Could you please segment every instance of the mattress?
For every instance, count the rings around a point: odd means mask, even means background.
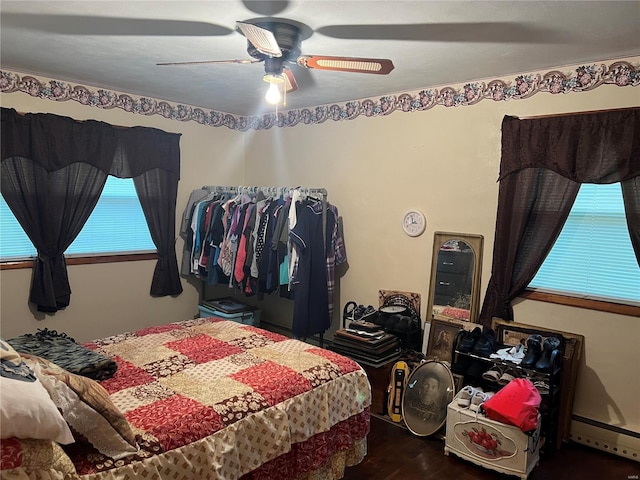
[[[366,453],[366,438],[369,428],[370,387],[366,374],[356,362],[337,353],[255,327],[217,318],[201,318],[143,329],[97,340],[84,346],[115,359],[118,368],[114,376],[100,382],[115,405],[129,422],[136,436],[139,452],[116,460],[105,456],[85,441],[63,446],[51,441],[10,438],[3,441],[0,454],[2,478],[83,479],[118,479],[157,478],[186,479],[341,478],[345,467],[360,462]]]

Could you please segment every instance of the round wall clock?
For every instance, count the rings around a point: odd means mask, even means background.
[[[404,216],[402,222],[402,227],[405,233],[410,236],[415,237],[421,235],[425,231],[426,227],[426,219],[423,213],[418,210],[409,210]]]

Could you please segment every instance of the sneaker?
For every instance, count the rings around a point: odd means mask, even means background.
[[[364,315],[366,308],[364,305],[358,305],[353,309],[352,318],[352,319],[357,321],[362,319]]]
[[[482,392],[482,388],[477,388],[467,385],[460,391],[457,397],[457,405],[463,408],[467,408],[470,406],[472,399],[478,392]]]
[[[476,392],[473,396],[470,403],[469,408],[471,411],[478,412],[483,403],[491,398],[495,394],[492,392]]]
[[[363,305],[358,305],[353,301],[349,301],[345,306],[343,310],[343,319],[346,321],[357,321],[362,320],[364,315],[368,308]],[[371,305],[370,307],[372,310],[373,308]]]
[[[368,305],[364,310],[362,314],[361,320],[366,321],[371,321],[373,317],[372,316],[377,314],[377,310],[371,305]]]

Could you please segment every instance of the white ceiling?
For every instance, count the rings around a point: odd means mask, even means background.
[[[307,25],[309,37],[302,42],[302,54],[390,58],[396,67],[388,76],[314,70],[292,67],[300,89],[287,96],[287,110],[413,91],[424,88],[453,85],[473,80],[492,79],[567,65],[583,64],[640,55],[640,1],[368,1],[362,0],[216,1],[0,1],[0,65],[7,70],[43,76],[86,86],[92,86],[240,115],[248,115],[272,109],[263,99],[267,84],[262,81],[264,71],[262,63],[188,66],[156,66],[161,62],[240,59],[248,58],[245,38],[235,30],[235,23],[268,16],[287,19]],[[348,31],[351,38],[336,38],[333,26],[356,25]]]

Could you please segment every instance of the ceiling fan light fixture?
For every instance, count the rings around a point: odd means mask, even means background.
[[[265,96],[266,101],[271,104],[275,105],[279,103],[282,97],[280,91],[279,87],[279,83],[270,83]]]
[[[268,73],[263,76],[263,81],[264,81],[271,84],[279,84],[284,82],[285,80],[284,75],[280,74],[274,74]]]

